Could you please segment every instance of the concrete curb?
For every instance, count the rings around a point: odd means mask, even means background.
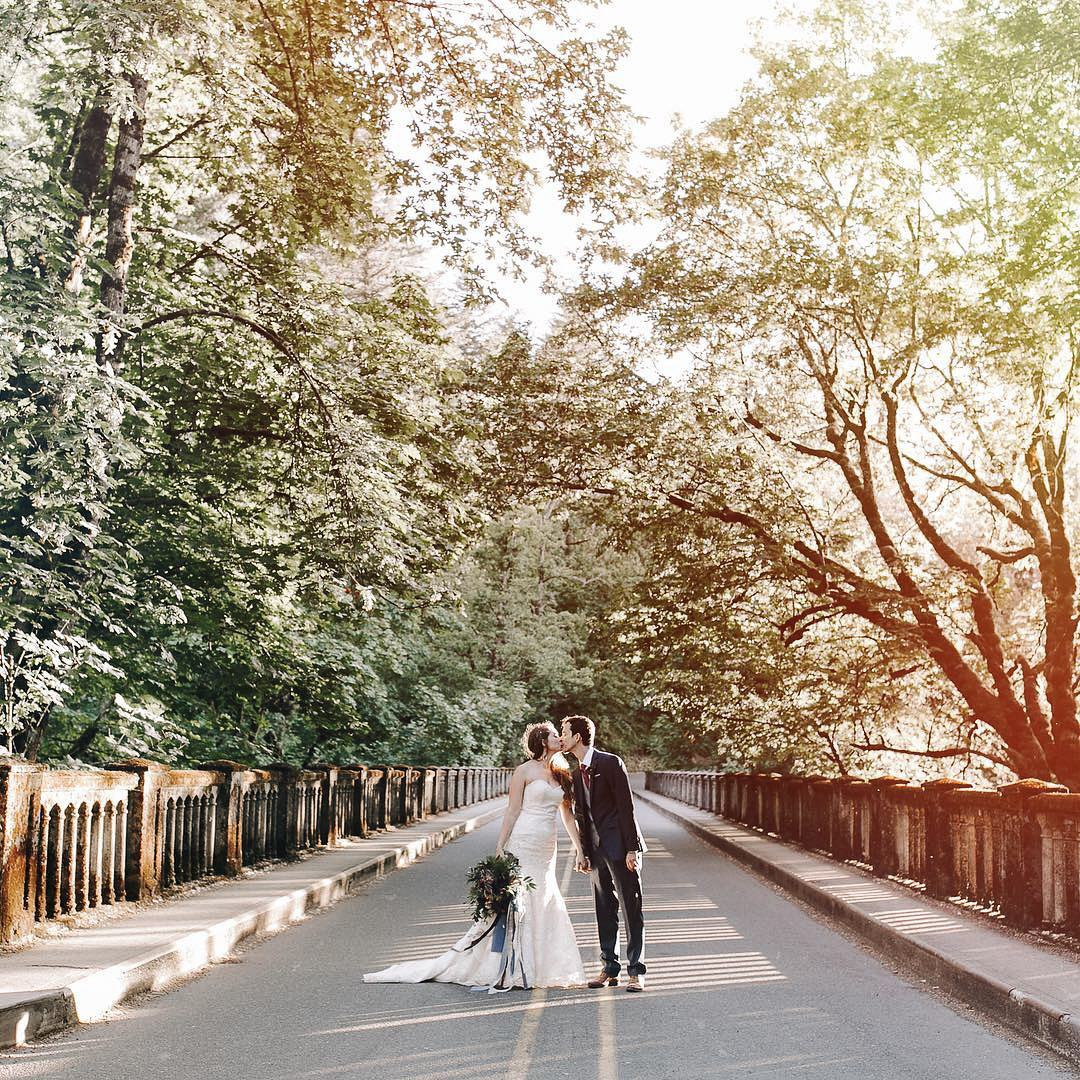
[[[928,944],[916,941],[770,860],[707,829],[655,798],[652,792],[635,792],[636,798],[772,882],[857,932],[869,943],[902,961],[922,976],[947,989],[969,1005],[1018,1030],[1080,1066],[1080,1017],[1065,1013],[1062,1008],[1021,987],[1014,987],[972,964],[963,963]],[[752,832],[756,831],[716,815],[716,820]],[[803,850],[786,844],[793,851]]]
[[[117,1004],[138,993],[158,989],[175,980],[198,972],[213,962],[224,959],[244,940],[288,925],[350,894],[359,883],[412,863],[431,852],[503,815],[504,807],[498,806],[416,839],[307,886],[285,893],[237,915],[183,936],[131,960],[96,971],[54,989],[32,993],[0,995],[0,1049],[8,1049],[43,1036],[100,1017]]]

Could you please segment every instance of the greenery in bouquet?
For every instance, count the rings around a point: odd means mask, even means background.
[[[519,860],[511,852],[503,855],[490,855],[473,866],[466,875],[468,886],[468,903],[472,909],[472,918],[477,921],[503,913],[526,892],[533,890],[536,886],[532,878],[522,874]]]

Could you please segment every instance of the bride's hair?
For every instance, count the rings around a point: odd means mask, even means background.
[[[548,736],[552,734],[559,735],[553,721],[543,721],[528,725],[523,732],[521,742],[523,751],[530,760],[539,761],[544,757]],[[572,797],[572,778],[568,764],[560,752],[552,756],[549,763],[552,772],[563,788],[565,801],[570,802]]]
[[[521,743],[523,751],[528,758],[538,761],[545,755],[548,736],[552,734],[558,734],[552,722],[547,721],[530,724],[526,727],[522,735]]]

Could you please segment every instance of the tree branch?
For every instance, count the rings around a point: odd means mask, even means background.
[[[209,123],[211,116],[203,116],[184,127],[174,135],[142,156],[143,164],[153,160],[167,149],[184,138],[193,131]]]
[[[977,551],[986,555],[997,562],[1006,565],[1015,563],[1036,554],[1034,546],[1029,546],[1010,552],[1001,552],[987,546],[976,546]]]
[[[839,463],[839,456],[836,451],[811,446],[785,437],[767,428],[748,408],[743,419],[750,426],[778,445],[783,446],[788,446],[804,455]]]
[[[960,746],[934,750],[917,750],[891,746],[879,741],[878,743],[852,744],[854,749],[872,752],[888,752],[934,759],[963,756],[975,756],[980,757],[1015,771],[1015,766],[1011,761],[1001,756],[967,747]]]

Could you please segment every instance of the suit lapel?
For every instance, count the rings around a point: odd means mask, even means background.
[[[584,792],[584,783],[581,774],[580,768],[574,770],[573,776],[574,796],[576,804],[581,810],[581,816],[584,817],[588,807]]]
[[[592,771],[591,781],[590,794],[594,801],[597,796],[601,783],[605,782],[603,778],[602,764],[603,758],[602,752],[594,751],[592,763]]]

